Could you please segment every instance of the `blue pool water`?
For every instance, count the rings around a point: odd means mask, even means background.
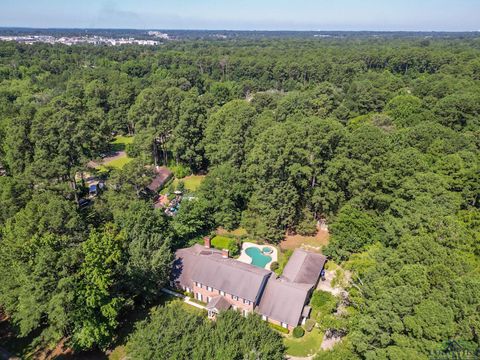
[[[255,247],[250,247],[245,250],[245,251],[248,256],[252,258],[251,264],[258,267],[264,268],[266,264],[267,264],[271,261],[271,257],[269,256],[264,255],[261,251],[261,250]]]

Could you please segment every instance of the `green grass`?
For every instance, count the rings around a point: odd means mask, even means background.
[[[279,268],[274,272],[278,275],[281,275],[283,272],[283,270],[293,252],[292,250],[286,249],[288,250],[278,251],[278,259],[277,261],[279,265]]]
[[[123,151],[125,150],[127,145],[130,144],[132,144],[134,140],[134,137],[130,136],[122,136],[118,135],[120,136],[116,136],[114,140],[111,142],[113,151]]]
[[[305,357],[313,355],[319,351],[320,349],[324,334],[319,329],[315,328],[310,332],[306,332],[302,338],[297,339],[292,336],[286,337],[284,339],[284,343],[286,347],[286,353],[292,356]]]
[[[175,189],[177,188],[180,181],[184,182],[185,188],[188,192],[193,192],[197,191],[200,186],[200,185],[205,177],[204,175],[192,175],[186,177],[182,179],[177,179],[175,178],[172,182]],[[169,184],[164,187],[160,193],[162,194],[166,194],[170,185],[171,184]]]
[[[125,165],[132,161],[132,158],[130,158],[127,156],[128,157],[121,158],[111,161],[104,165],[118,169],[122,169]]]
[[[224,249],[229,249],[230,246],[235,243],[235,240],[234,239],[223,236],[218,236],[217,234],[211,241],[212,246],[216,248],[221,250]]]
[[[100,172],[104,172],[108,171],[108,168],[122,169],[125,165],[132,161],[133,159],[127,156],[125,157],[124,157],[113,160],[98,167],[97,168]]]

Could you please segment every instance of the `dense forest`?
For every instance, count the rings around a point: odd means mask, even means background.
[[[480,348],[480,213],[479,209],[480,83],[480,38],[348,38],[340,39],[241,39],[222,41],[176,41],[157,47],[114,47],[0,44],[0,316],[7,317],[17,339],[28,339],[37,347],[54,347],[61,339],[75,350],[109,349],[127,315],[155,303],[168,278],[174,251],[219,227],[231,230],[242,226],[251,237],[278,244],[287,233],[312,234],[318,220],[327,220],[332,238],[323,253],[352,272],[347,315],[330,325],[347,335],[332,351],[319,353],[318,359],[425,359],[446,340],[456,339],[473,352]],[[228,312],[213,325],[200,317],[168,306],[152,313],[151,322],[141,322],[127,345],[132,359],[259,359],[282,359],[284,353],[279,336],[255,317],[244,319]],[[177,217],[168,217],[141,194],[153,175],[150,165],[168,165],[183,174],[207,174],[193,200],[183,203]],[[109,151],[114,134],[134,135],[133,143],[127,146],[127,154],[134,159],[121,170],[109,169],[105,191],[87,208],[78,205],[88,191],[78,175],[88,170],[87,163]]]

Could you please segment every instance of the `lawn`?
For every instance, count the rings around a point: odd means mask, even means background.
[[[311,332],[305,332],[305,335],[301,338],[297,339],[290,335],[284,338],[284,343],[286,347],[286,353],[291,356],[304,357],[311,356],[315,354],[320,350],[324,334],[318,328],[314,328]]]
[[[277,270],[275,270],[275,272],[277,275],[281,275],[285,266],[293,253],[293,251],[291,250],[283,250],[281,248],[279,252],[278,250],[278,258],[277,263],[278,261],[279,266]]]
[[[127,156],[125,157],[121,157],[106,163],[102,166],[106,167],[104,166],[112,167],[117,169],[121,169],[127,164],[132,161],[132,158],[131,158]]]
[[[126,147],[128,144],[132,144],[134,140],[134,136],[120,136],[120,135],[115,137],[115,139],[111,142],[113,151],[125,151]]]
[[[172,183],[176,190],[180,181],[184,182],[185,188],[188,192],[193,192],[197,191],[200,185],[205,177],[204,175],[191,175],[181,179],[177,179],[175,178]],[[161,194],[165,194],[168,192],[169,184],[162,189]]]
[[[217,234],[211,241],[212,246],[216,248],[217,249],[229,249],[235,242],[235,240],[234,239],[223,236],[218,236]]]

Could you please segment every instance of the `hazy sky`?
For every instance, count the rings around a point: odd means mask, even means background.
[[[116,0],[0,0],[0,26],[51,27],[137,28],[146,29],[237,29],[278,30],[282,29],[301,30],[434,30],[439,31],[480,30],[480,0],[289,0],[223,0]]]

